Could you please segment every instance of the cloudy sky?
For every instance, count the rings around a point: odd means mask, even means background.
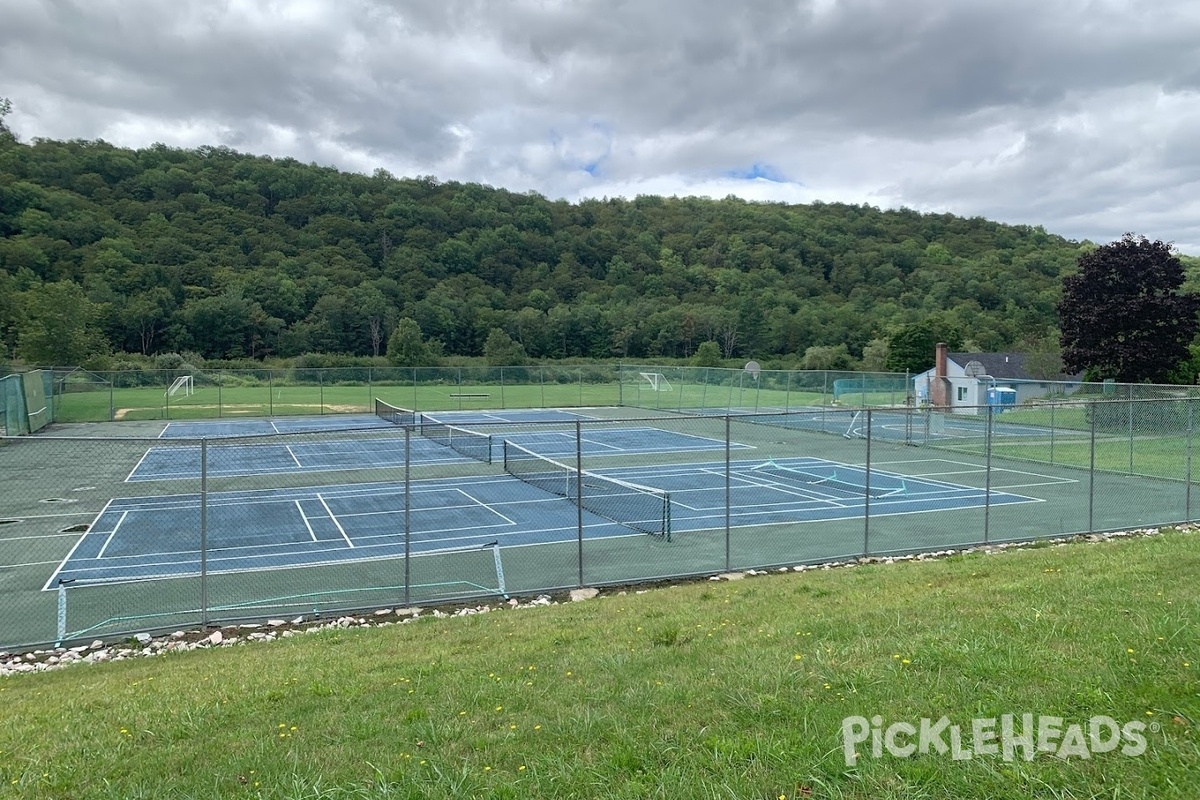
[[[790,201],[840,201],[989,217],[1102,243],[1132,230],[1200,255],[1200,3],[1188,0],[741,0],[0,0],[0,95],[14,102],[8,125],[22,138],[100,138],[125,146],[214,144],[367,172],[382,167],[396,174],[480,182],[560,198],[672,194]]]

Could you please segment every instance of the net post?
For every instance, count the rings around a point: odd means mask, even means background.
[[[866,413],[866,456],[864,468],[864,528],[863,551],[864,557],[870,554],[869,540],[870,522],[870,506],[871,494],[870,490],[872,430],[871,410],[867,408]]]
[[[208,625],[207,568],[207,443],[207,438],[201,438],[200,503],[200,593],[201,627],[205,629]]]
[[[1090,405],[1091,416],[1090,425],[1089,481],[1088,512],[1088,533],[1094,532],[1094,506],[1095,484],[1095,466],[1096,432],[1097,401],[1093,401]]]
[[[578,585],[582,589],[584,580],[583,519],[583,478],[581,421],[578,417],[575,422],[576,470],[577,542],[578,576]]]
[[[493,555],[498,584],[499,591],[503,599],[508,600],[509,596],[507,592],[502,562],[499,542],[495,541],[490,545]]]
[[[990,403],[986,410],[988,416],[985,437],[985,490],[983,543],[987,546],[990,542],[990,492],[992,472],[991,464],[992,458],[994,416]]]
[[[412,430],[411,426],[406,426],[404,432],[404,601],[406,607],[411,607],[411,497],[410,489],[411,483],[411,438]]]
[[[60,578],[58,582],[57,590],[56,647],[61,647],[66,638],[67,610],[67,596],[66,587],[73,580],[64,580]]]
[[[725,481],[725,512],[724,527],[725,571],[730,573],[731,569],[731,415],[727,413],[725,417]]]

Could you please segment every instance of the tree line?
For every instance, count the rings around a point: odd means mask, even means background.
[[[889,343],[917,329],[954,334],[968,347],[999,351],[1055,338],[1062,279],[1092,245],[1068,240],[1037,227],[1005,225],[983,219],[832,203],[792,204],[650,196],[569,201],[428,177],[398,178],[382,170],[367,175],[214,147],[125,149],[100,141],[20,140],[0,124],[0,347],[5,355],[34,363],[84,364],[186,351],[207,359],[278,359],[312,352],[382,357],[392,344],[397,359],[479,356],[518,359],[613,358],[693,358],[706,343],[702,356],[831,369],[888,367]]]

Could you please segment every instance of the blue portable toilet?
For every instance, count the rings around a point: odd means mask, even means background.
[[[993,387],[988,389],[987,394],[987,403],[992,413],[996,414],[1001,413],[1006,409],[1016,408],[1017,402],[1017,393],[1015,389],[1004,387]]]

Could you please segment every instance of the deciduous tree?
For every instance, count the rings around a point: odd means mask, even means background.
[[[1188,346],[1197,333],[1200,296],[1180,290],[1186,277],[1180,259],[1171,253],[1170,244],[1127,233],[1122,239],[1082,254],[1078,260],[1078,272],[1063,279],[1063,296],[1057,308],[1060,320],[1063,364],[1071,371],[1086,371],[1091,378],[1131,382],[1167,382],[1174,369],[1190,357]]]

